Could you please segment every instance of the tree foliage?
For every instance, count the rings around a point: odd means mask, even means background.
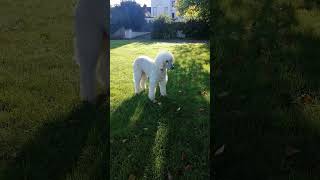
[[[176,6],[178,10],[179,14],[187,18],[188,19],[197,19],[204,20],[208,22],[210,18],[210,15],[209,0],[179,0],[176,2]]]
[[[111,8],[111,32],[113,32],[122,27],[127,28],[129,28],[133,30],[141,30],[141,28],[146,24],[144,10],[140,5],[135,2],[129,1],[123,1],[117,6]]]

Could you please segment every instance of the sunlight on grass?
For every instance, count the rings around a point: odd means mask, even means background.
[[[143,104],[140,102],[139,102],[136,107],[131,117],[127,117],[130,118],[129,122],[130,120],[129,126],[131,126],[135,125],[140,118],[141,118],[141,114],[143,113],[144,104]]]
[[[152,150],[152,156],[154,160],[154,168],[155,174],[159,176],[164,170],[165,159],[166,147],[168,139],[167,140],[168,132],[167,127],[165,124],[161,123],[159,123],[155,138],[154,143]]]

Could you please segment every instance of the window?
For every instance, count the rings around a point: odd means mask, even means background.
[[[157,16],[157,8],[155,7],[153,7],[153,15],[154,17]]]
[[[173,1],[175,0],[171,1],[173,9],[175,6],[175,1]]]
[[[164,12],[167,16],[168,14],[168,7],[164,7]]]
[[[172,13],[172,17],[174,20],[175,16],[175,13]]]

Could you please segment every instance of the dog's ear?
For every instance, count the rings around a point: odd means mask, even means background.
[[[163,71],[165,67],[165,64],[166,60],[165,60],[161,63],[160,64],[160,70]]]
[[[163,71],[164,70],[164,66],[163,63],[160,67],[160,70]]]

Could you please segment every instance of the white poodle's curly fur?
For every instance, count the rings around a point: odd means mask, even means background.
[[[163,51],[158,54],[154,60],[146,56],[141,56],[136,59],[135,60],[133,64],[133,70],[134,82],[135,94],[139,93],[145,89],[146,89],[146,81],[148,77],[149,79],[149,91],[148,96],[151,101],[155,102],[155,96],[157,84],[159,83],[160,90],[160,94],[163,96],[167,96],[166,89],[166,85],[168,80],[167,69],[173,69],[174,67],[173,63],[174,61],[174,57],[171,52]]]
[[[75,15],[75,55],[76,61],[80,66],[80,95],[82,100],[92,102],[96,99],[96,84],[97,80],[104,88],[108,89],[108,85],[107,60],[107,41],[108,37],[107,34],[108,30],[107,19],[107,10],[105,9],[107,6],[107,1],[103,0],[79,0],[76,8]]]

